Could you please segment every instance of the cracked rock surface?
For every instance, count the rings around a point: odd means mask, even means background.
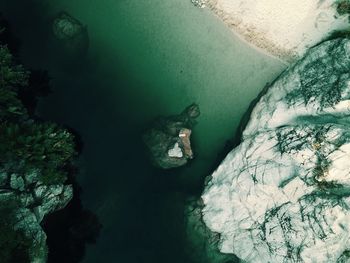
[[[220,234],[219,248],[222,253],[234,254],[245,262],[275,262],[310,262],[325,263],[350,262],[350,40],[341,38],[324,42],[308,51],[305,57],[285,71],[269,88],[256,105],[251,114],[250,119],[242,135],[241,145],[232,150],[213,174],[202,195],[204,206],[202,210],[203,220],[210,230]]]

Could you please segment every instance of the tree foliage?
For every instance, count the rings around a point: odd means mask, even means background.
[[[16,65],[16,63],[14,63],[13,55],[11,54],[6,46],[0,46],[0,87],[4,88],[13,89],[18,89],[19,87],[23,87],[27,85],[28,84],[28,80],[29,72],[24,69],[22,65]]]
[[[41,178],[43,182],[48,184],[53,183],[63,183],[66,177],[63,171],[64,165],[68,163],[74,155],[74,143],[72,135],[70,133],[54,124],[48,123],[40,123],[30,122],[21,124],[15,123],[8,123],[0,124],[0,156],[2,156],[0,163],[20,173],[24,173],[33,170],[40,170]]]
[[[27,110],[19,97],[19,92],[23,94],[23,90],[30,89],[28,80],[30,73],[24,69],[21,65],[17,65],[8,48],[0,45],[0,167],[11,170],[8,172],[25,173],[34,169],[39,172],[42,182],[46,184],[52,184],[63,183],[66,179],[65,166],[71,162],[75,152],[75,148],[74,139],[71,133],[55,124],[33,120],[27,115]]]

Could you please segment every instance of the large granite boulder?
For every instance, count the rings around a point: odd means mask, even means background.
[[[188,160],[193,159],[194,155],[191,146],[190,139],[193,127],[196,123],[196,119],[200,114],[199,108],[197,104],[192,104],[185,109],[181,114],[172,116],[158,118],[144,134],[143,138],[149,152],[152,163],[157,167],[165,169],[173,168],[182,166],[186,164]]]
[[[312,262],[323,263],[350,262],[350,39],[335,39],[323,43],[309,50],[305,57],[285,71],[269,88],[252,111],[250,119],[243,133],[241,144],[232,150],[213,174],[202,195],[204,206],[202,210],[203,220],[210,230],[220,234],[219,250],[223,253],[235,254],[245,262],[264,263]]]

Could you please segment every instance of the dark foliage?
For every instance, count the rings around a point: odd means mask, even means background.
[[[21,173],[35,169],[41,170],[41,178],[44,183],[50,184],[65,183],[66,177],[62,169],[71,160],[74,155],[74,145],[72,135],[65,130],[58,127],[54,124],[48,123],[41,123],[30,122],[21,124],[8,123],[0,124],[0,149],[1,163],[14,170]],[[17,160],[21,160],[20,164]]]
[[[74,177],[77,171],[73,164],[74,158],[81,151],[82,145],[79,135],[72,131],[49,122],[39,121],[34,115],[38,97],[48,95],[50,91],[50,78],[47,71],[38,70],[29,72],[22,67],[10,52],[17,54],[19,45],[19,41],[11,35],[8,24],[0,15],[0,169],[8,173],[26,173],[34,169],[38,172],[42,184],[73,184],[74,190],[74,197],[67,207],[46,217],[43,223],[44,229],[48,234],[49,262],[80,262],[84,255],[86,243],[94,243],[101,227],[96,215],[82,207],[79,188],[75,181]],[[12,217],[13,213],[17,209],[14,205],[7,203],[0,206],[0,262],[9,263],[29,263],[29,254],[34,249],[32,240],[25,236],[24,232],[14,228],[16,219]]]

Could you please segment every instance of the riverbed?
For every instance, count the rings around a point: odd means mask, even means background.
[[[233,138],[243,115],[252,101],[268,82],[272,81],[287,66],[278,60],[258,51],[238,38],[209,10],[196,8],[187,0],[80,0],[40,1],[0,0],[0,10],[13,26],[13,31],[22,40],[21,59],[26,67],[47,69],[52,77],[52,94],[39,102],[38,114],[42,117],[70,126],[81,135],[84,145],[83,152],[79,162],[80,172],[78,179],[83,190],[82,198],[83,204],[97,214],[104,227],[96,244],[88,246],[84,262],[123,262],[127,263],[154,262],[181,263],[192,262],[184,252],[185,238],[183,222],[183,208],[186,197],[200,194],[204,179],[214,168],[227,141]],[[179,113],[192,102],[199,103],[201,114],[193,133],[193,144],[196,158],[187,167],[167,172],[156,170],[150,166],[143,150],[141,132],[155,116]],[[71,62],[70,58],[59,55],[51,48],[47,35],[50,19],[62,9],[86,24],[90,39],[87,57],[79,61]]]

